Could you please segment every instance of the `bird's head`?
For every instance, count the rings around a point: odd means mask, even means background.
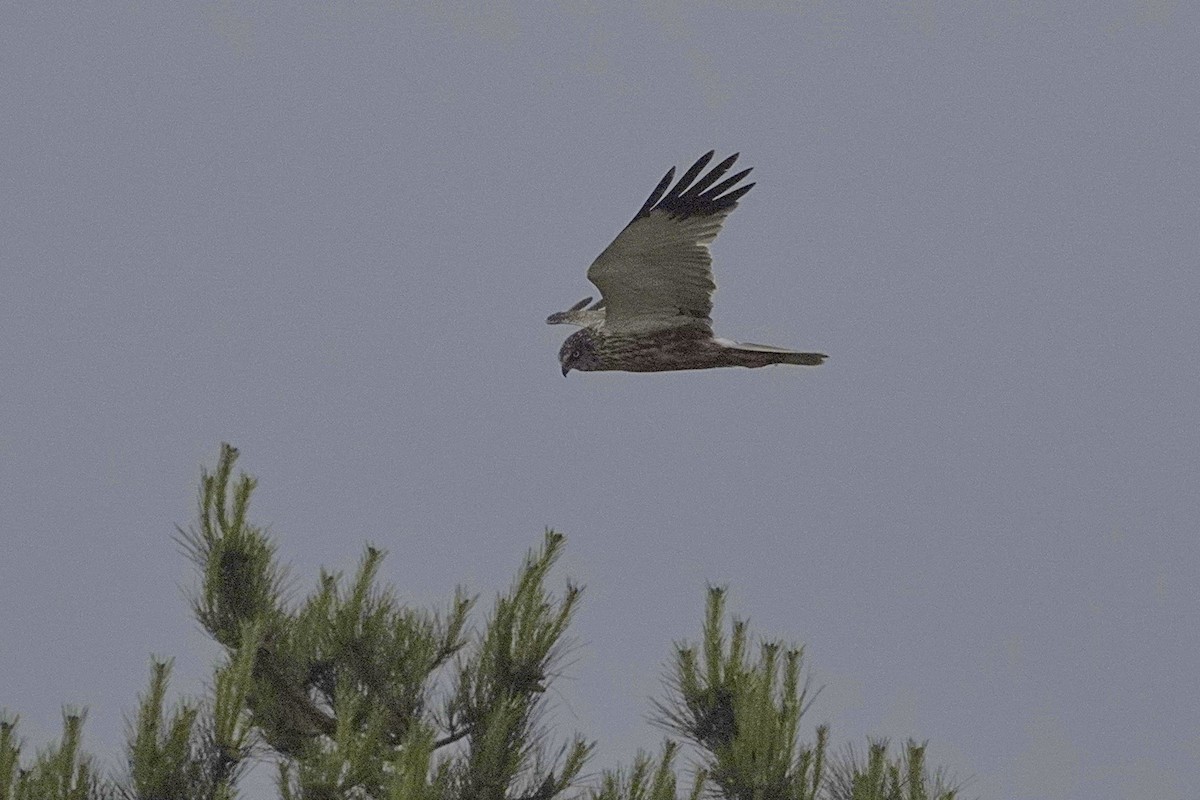
[[[559,359],[564,377],[573,369],[584,371],[590,371],[600,369],[601,361],[594,333],[589,328],[584,328],[568,337],[564,342],[559,352]]]

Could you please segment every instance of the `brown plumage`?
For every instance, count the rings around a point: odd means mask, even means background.
[[[827,355],[731,341],[714,337],[711,325],[713,283],[709,247],[725,219],[754,184],[736,185],[750,172],[748,168],[717,184],[737,159],[735,153],[699,177],[715,153],[711,151],[700,158],[669,191],[675,168],[669,170],[634,218],[588,269],[588,278],[601,290],[602,300],[588,308],[589,298],[549,317],[547,323],[579,324],[583,329],[567,338],[558,354],[562,372],[608,370],[651,372],[736,366],[759,367],[774,364],[820,365]]]

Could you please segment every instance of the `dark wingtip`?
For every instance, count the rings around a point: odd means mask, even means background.
[[[757,183],[752,182],[725,195],[720,199],[732,205],[737,202],[740,198],[752,189]]]
[[[715,182],[727,172],[741,154],[735,153],[714,166],[706,175],[700,175],[715,155],[715,148],[701,156],[680,178],[673,186],[667,189],[674,174],[674,167],[670,170],[634,218],[636,220],[656,210],[661,210],[675,216],[709,215],[728,211],[736,205],[738,199],[753,187],[753,183],[743,187],[732,188],[753,169],[748,168],[714,186]]]
[[[715,155],[715,150],[710,150],[699,158],[680,178],[676,184],[663,199],[663,202],[681,198]]]
[[[674,177],[676,167],[672,166],[656,186],[648,198],[634,218],[636,220],[649,213],[660,200],[663,196]]]

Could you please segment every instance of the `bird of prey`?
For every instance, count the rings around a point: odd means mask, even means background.
[[[716,238],[724,221],[755,183],[737,186],[751,170],[746,169],[718,183],[738,159],[736,152],[699,178],[716,151],[708,151],[671,186],[675,170],[669,170],[635,216],[588,269],[587,276],[601,291],[601,300],[589,308],[590,296],[566,311],[549,315],[548,324],[575,324],[582,328],[566,339],[558,355],[564,377],[573,369],[584,371],[616,370],[652,372],[736,366],[759,367],[775,364],[820,365],[827,355],[715,338],[710,317],[714,289],[709,244]]]

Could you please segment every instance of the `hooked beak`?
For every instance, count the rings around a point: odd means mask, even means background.
[[[571,370],[571,367],[568,365],[562,365],[562,374],[565,378]]]

